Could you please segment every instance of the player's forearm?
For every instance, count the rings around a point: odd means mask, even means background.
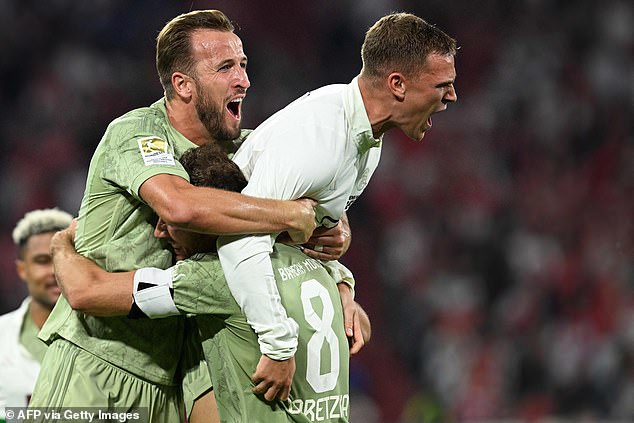
[[[89,291],[84,290],[76,298],[75,304],[69,302],[72,308],[90,315],[103,317],[126,316],[129,312],[132,305],[132,272],[127,272],[122,274],[116,273],[111,273],[108,281],[97,279],[95,283]]]
[[[56,278],[61,287],[65,297],[73,309],[97,316],[109,316],[126,315],[132,304],[132,272],[124,273],[108,273],[90,260],[75,252],[74,248],[70,242],[57,242],[52,248],[53,259]]]
[[[355,301],[355,304],[357,308],[357,313],[359,316],[360,331],[361,330],[364,342],[367,343],[370,341],[372,333],[372,329],[370,320],[368,315],[361,305]]]
[[[251,326],[258,335],[261,352],[271,358],[277,360],[284,360],[293,356],[296,350],[298,329],[297,324],[294,320],[288,317],[282,304],[277,288],[270,259],[271,243],[270,237],[258,237],[253,236],[240,238],[235,237],[219,239],[219,255],[228,285],[234,297],[241,308]]]
[[[289,201],[271,200],[251,197],[231,192],[210,188],[194,187],[181,178],[170,175],[157,175],[144,182],[139,191],[142,198],[168,223],[181,228],[206,233],[222,235],[234,234],[273,233],[287,231],[296,235],[295,241],[306,241],[315,227],[313,205],[307,201]]]
[[[89,260],[79,256],[80,258],[69,260],[69,264],[60,269],[57,277],[66,298],[72,308],[90,315],[107,317],[114,316],[123,316],[127,315],[132,305],[132,272],[121,273],[107,273]]]
[[[262,234],[277,233],[285,231],[302,234],[305,238],[309,237],[314,229],[314,216],[312,208],[293,201],[263,199],[220,190],[210,190],[204,199],[192,201],[189,206],[174,224],[183,228],[203,232],[207,232],[220,235],[253,234]]]

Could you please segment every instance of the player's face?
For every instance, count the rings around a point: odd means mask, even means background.
[[[215,249],[215,241],[217,237],[181,229],[165,223],[160,217],[155,227],[154,236],[159,239],[162,239],[168,242],[173,251],[175,260],[183,260],[190,257],[194,254],[198,253],[211,251]]]
[[[195,96],[194,100],[198,117],[209,133],[211,137],[220,142],[236,139],[239,135],[242,115],[241,109],[242,103],[250,84],[246,71],[247,58],[244,53],[240,38],[232,32],[224,32],[209,30],[200,30],[192,34],[193,55],[196,62],[195,73],[192,77],[196,84]]]
[[[457,101],[457,94],[453,84],[456,77],[455,64],[453,55],[431,54],[427,59],[426,63],[419,76],[407,79],[407,89],[402,105],[402,114],[400,127],[407,136],[420,142],[426,133],[432,126],[432,114],[444,111],[448,103]]]
[[[26,284],[30,295],[34,301],[51,310],[62,292],[55,280],[52,257],[49,250],[51,239],[54,233],[50,232],[31,236],[28,240],[24,250],[22,259],[16,260],[16,269],[19,276]]]

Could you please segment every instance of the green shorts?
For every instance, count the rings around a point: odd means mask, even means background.
[[[204,356],[197,324],[194,318],[187,318],[185,325],[185,342],[181,364],[181,371],[183,378],[183,393],[186,412],[189,418],[194,401],[212,389],[212,383]]]
[[[42,363],[40,373],[28,407],[66,408],[71,407],[93,407],[120,412],[142,409],[147,410],[150,422],[162,422],[167,423],[182,422],[184,418],[184,408],[181,387],[161,385],[149,382],[115,366],[63,339],[57,339],[49,346]]]

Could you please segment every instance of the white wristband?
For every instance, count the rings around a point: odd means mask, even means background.
[[[170,290],[172,286],[172,268],[164,270],[154,268],[141,268],[136,271],[134,277],[134,286],[133,295],[136,305],[150,318],[161,318],[180,314],[173,300]],[[143,282],[154,286],[139,290],[139,282]]]

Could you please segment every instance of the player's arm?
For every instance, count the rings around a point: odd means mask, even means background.
[[[357,314],[359,315],[358,328],[362,335],[363,341],[363,345],[367,344],[370,341],[372,333],[371,323],[368,315],[361,305],[355,301],[357,309]]]
[[[110,273],[102,269],[95,263],[79,254],[75,250],[73,241],[76,222],[74,220],[70,227],[62,231],[57,232],[52,238],[50,248],[52,256],[56,278],[63,291],[65,297],[73,309],[97,316],[116,316],[127,315],[131,308],[133,300],[132,294],[133,288],[134,272]]]
[[[338,282],[337,286],[339,290],[344,312],[344,324],[346,335],[348,338],[350,346],[350,354],[353,355],[359,352],[371,338],[371,324],[367,314],[360,304],[352,299],[351,290],[347,284]]]
[[[164,270],[153,268],[142,268],[132,272],[107,272],[91,260],[76,252],[74,245],[76,220],[70,227],[53,235],[50,246],[56,278],[72,308],[90,315],[110,317],[119,316],[159,318],[182,314],[210,314],[214,313],[227,314],[225,307],[229,302],[229,294],[220,288],[225,283],[220,264],[216,261],[207,261],[205,267],[189,260],[180,261],[174,266]],[[191,270],[188,278],[177,277],[180,265],[186,265],[200,273],[195,273]]]
[[[344,328],[350,344],[350,354],[357,354],[370,339],[371,335],[371,327],[369,318],[361,306],[354,299],[354,293],[355,281],[351,271],[338,261],[321,262],[334,280],[338,281],[337,286],[339,291],[344,317]]]
[[[71,308],[95,316],[109,317],[116,316],[145,317],[158,318],[181,314],[173,301],[173,267],[165,270],[153,268],[143,268],[129,272],[108,272],[91,260],[76,252],[74,242],[76,220],[68,228],[58,232],[52,237],[50,249],[53,260],[55,276]]]
[[[157,174],[144,181],[139,190],[140,197],[167,223],[177,227],[205,233],[225,235],[230,234],[273,233],[287,231],[294,242],[301,243],[306,242],[315,228],[313,201],[308,199],[293,201],[283,201],[252,197],[232,192],[212,188],[194,187],[181,177],[169,174]]]
[[[160,126],[149,123],[144,119],[136,118],[108,127],[111,134],[108,142],[103,145],[103,162],[109,164],[100,168],[100,180],[105,184],[125,189],[132,195],[148,204],[166,222],[180,228],[213,234],[231,234],[264,233],[287,231],[297,243],[305,242],[310,236],[315,227],[312,205],[308,200],[283,202],[248,197],[235,193],[208,188],[195,187],[189,184],[187,174],[174,156],[174,147]],[[130,138],[130,132],[137,134]]]

